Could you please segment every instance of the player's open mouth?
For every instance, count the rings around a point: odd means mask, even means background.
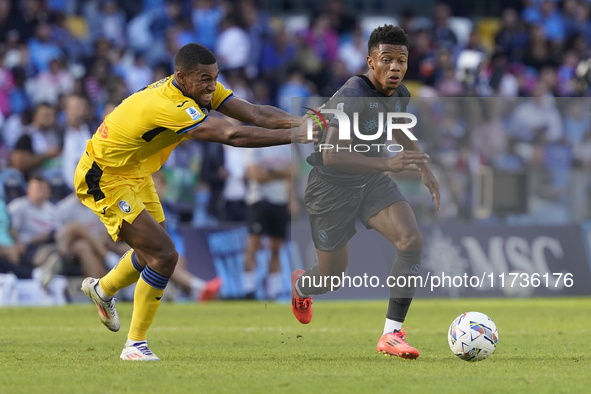
[[[395,83],[400,81],[400,78],[398,77],[390,77],[387,79],[391,82]]]
[[[210,93],[208,94],[203,94],[202,97],[207,100],[210,100],[212,96],[212,94]]]

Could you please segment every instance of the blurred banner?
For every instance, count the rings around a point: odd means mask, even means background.
[[[587,295],[591,294],[591,275],[580,226],[492,226],[450,225],[420,226],[424,239],[423,255],[420,275],[424,284],[417,287],[416,297],[508,297]],[[349,265],[346,273],[350,278],[368,276],[367,285],[352,286],[321,296],[328,299],[388,298],[388,287],[383,287],[397,252],[390,242],[373,231],[367,230],[358,222],[357,233],[349,243]],[[304,220],[292,225],[292,248],[299,248],[292,255],[303,255],[306,262],[305,266],[315,263],[315,250],[310,238],[309,224]],[[380,286],[372,287],[369,283],[370,276],[377,276],[380,281]]]
[[[417,289],[416,297],[511,297],[591,295],[591,281],[590,262],[585,249],[589,247],[591,226],[519,226],[450,225],[422,226],[421,231],[424,237],[423,257],[420,275],[423,282]],[[200,277],[211,280],[217,274],[223,279],[222,298],[239,298],[243,296],[242,281],[244,247],[247,233],[245,226],[223,228],[184,229],[182,233],[187,243],[188,269]],[[350,260],[346,275],[352,278],[352,285],[324,295],[320,299],[372,299],[389,297],[386,281],[396,254],[395,248],[384,238],[358,224],[356,236],[349,242]],[[283,298],[289,295],[289,274],[292,269],[307,267],[316,261],[315,249],[310,239],[310,228],[307,221],[300,220],[292,224],[291,241],[282,252],[281,263]],[[258,298],[265,298],[263,281],[267,271],[265,251],[259,256],[260,262],[257,274]],[[379,279],[379,285],[373,288],[368,279],[374,276]],[[288,249],[292,248],[290,265]]]
[[[245,296],[243,285],[244,261],[245,248],[248,231],[246,226],[240,225],[233,225],[224,227],[198,228],[184,228],[180,230],[186,244],[187,268],[191,273],[207,281],[218,275],[222,280],[222,286],[220,292],[220,297],[226,299],[237,299]],[[259,299],[265,299],[265,279],[268,273],[268,247],[257,253],[256,288],[255,296]],[[282,292],[280,298],[288,298],[290,293],[290,276],[291,270],[289,258],[290,246],[288,242],[280,252],[280,267]]]

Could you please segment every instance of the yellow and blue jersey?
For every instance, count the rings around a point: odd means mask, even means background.
[[[208,119],[208,111],[201,109],[193,99],[185,96],[174,80],[173,76],[169,76],[129,96],[108,116],[87,144],[86,153],[100,168],[105,173],[137,178],[149,175],[159,170],[177,144],[188,137],[186,133],[200,125]],[[218,81],[208,109],[219,110],[233,95],[231,90],[226,88]]]

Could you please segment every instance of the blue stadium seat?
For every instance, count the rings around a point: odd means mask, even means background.
[[[4,199],[7,204],[14,199],[25,195],[26,191],[27,183],[24,177],[18,170],[11,168],[6,168],[1,171],[0,176],[0,188],[3,195]]]

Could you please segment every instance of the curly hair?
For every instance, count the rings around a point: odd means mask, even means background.
[[[216,57],[209,49],[202,45],[195,43],[189,43],[180,48],[175,57],[174,62],[175,70],[181,70],[187,72],[193,70],[198,64],[207,65],[216,63]]]
[[[368,54],[371,55],[371,51],[375,48],[377,48],[379,44],[383,44],[402,45],[408,47],[408,36],[403,29],[397,26],[389,25],[386,25],[375,28],[372,32],[368,41]]]

